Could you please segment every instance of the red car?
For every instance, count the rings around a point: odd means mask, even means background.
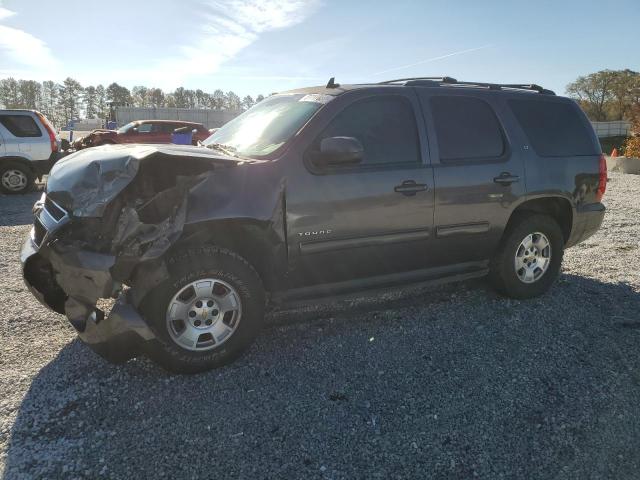
[[[210,131],[202,124],[198,123],[174,120],[142,120],[131,122],[116,130],[97,129],[73,142],[73,147],[77,150],[88,147],[109,144],[138,143],[172,143],[172,134],[177,128],[189,127],[194,130],[193,137],[193,144],[204,140],[211,135]]]

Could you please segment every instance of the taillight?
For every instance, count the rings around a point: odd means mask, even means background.
[[[596,199],[599,203],[605,194],[607,182],[607,168],[606,159],[603,153],[599,160],[599,178],[598,187],[596,193]]]
[[[51,125],[44,115],[37,111],[36,114],[39,118],[41,122],[44,126],[49,136],[52,153],[58,151],[58,147],[55,133]]]

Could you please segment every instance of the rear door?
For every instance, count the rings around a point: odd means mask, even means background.
[[[502,113],[506,107],[499,96],[491,93],[475,96],[465,91],[455,92],[431,88],[417,88],[418,93],[428,126],[429,138],[433,139],[431,151],[435,185],[435,201],[433,257],[437,264],[461,263],[488,259],[498,246],[504,228],[515,205],[525,193],[523,152],[511,148],[510,134],[501,119],[505,117]]]
[[[428,250],[433,218],[433,180],[429,161],[423,122],[415,94],[411,89],[401,89],[397,94],[365,96],[345,95],[331,101],[329,118],[315,125],[318,132],[308,147],[302,169],[287,186],[287,232],[294,285],[334,282],[416,269],[425,265],[430,254]],[[365,157],[360,165],[319,168],[311,163],[312,153],[318,150],[321,139],[337,136],[355,137],[363,144]]]

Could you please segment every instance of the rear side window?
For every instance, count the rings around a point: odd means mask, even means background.
[[[595,155],[601,153],[596,150],[589,131],[575,105],[567,103],[522,99],[508,101],[509,105],[528,138],[537,155],[548,157],[555,156],[568,156]]]
[[[434,121],[441,161],[478,160],[496,159],[502,156],[505,151],[504,137],[502,129],[492,108],[487,102],[477,98],[460,96],[435,96],[430,99],[430,104]]]
[[[33,118],[27,115],[0,115],[0,123],[12,134],[17,137],[41,137],[42,133]]]
[[[407,100],[401,97],[386,96],[372,98],[358,101],[344,109],[331,123],[325,130],[318,140],[318,146],[322,138],[340,136],[353,137],[359,140],[364,148],[364,158],[362,165],[406,164],[420,162],[418,135],[413,108]]]

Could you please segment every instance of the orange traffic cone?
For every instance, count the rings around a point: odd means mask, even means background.
[[[610,157],[614,158],[618,157],[618,153],[617,148],[614,147],[611,153]]]

